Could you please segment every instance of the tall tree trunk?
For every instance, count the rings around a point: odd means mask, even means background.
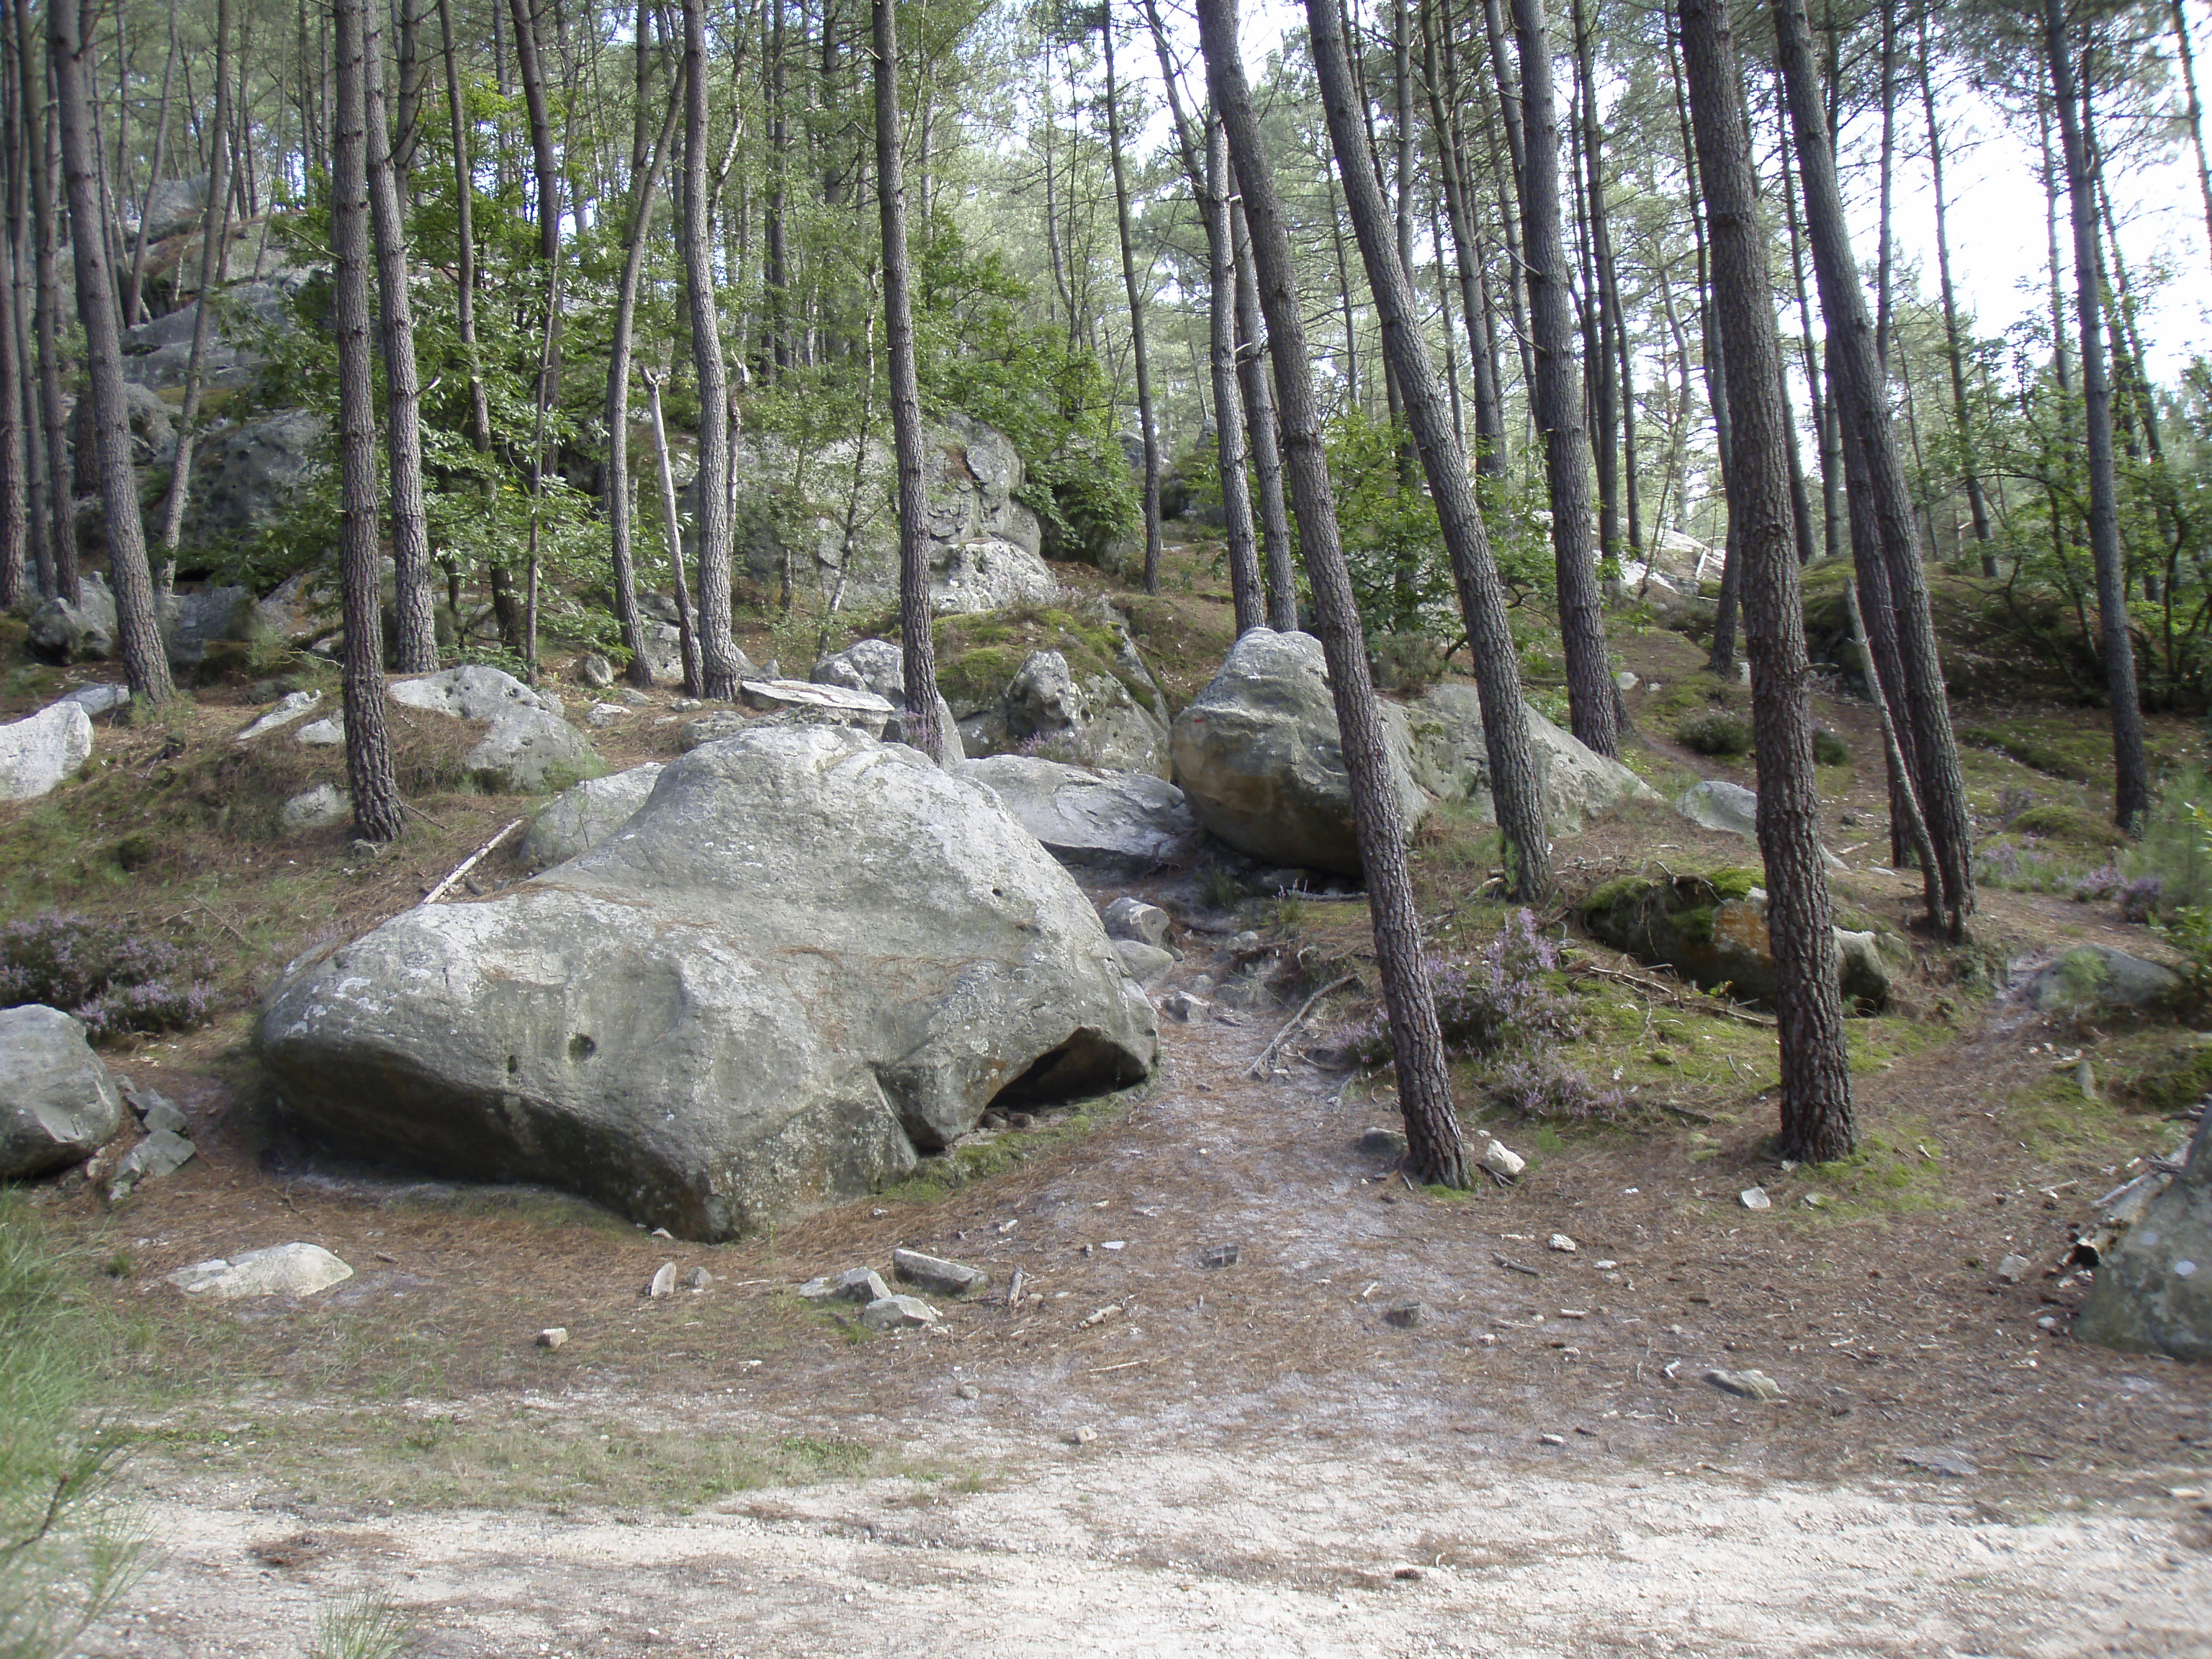
[[[1360,392],[1354,294],[1346,252],[1334,175],[1326,178],[1329,225],[1338,276],[1338,289],[1344,329],[1346,404],[1351,410],[1364,410]]]
[[[1941,300],[1962,485],[1967,497],[1976,543],[1980,545],[1983,576],[1994,580],[2000,572],[1990,548],[1991,531],[1989,511],[1976,461],[1972,410],[1966,390],[1965,357],[1950,261],[1943,168],[1943,148],[1934,92],[1926,9],[1919,15],[1919,80],[1928,135]]]
[[[1807,1163],[1847,1156],[1856,1144],[1831,901],[1823,861],[1808,683],[1809,672],[1799,592],[1784,434],[1788,416],[1767,257],[1725,0],[1680,0],[1682,35],[1711,238],[1713,304],[1723,337],[1735,428],[1729,488],[1730,521],[1740,526],[1737,545],[1752,683],[1759,787],[1756,825],[1768,893],[1766,916],[1775,960],[1780,1075],[1781,1153]]]
[[[1531,399],[1544,441],[1560,618],[1573,734],[1589,748],[1607,757],[1618,757],[1618,695],[1608,665],[1592,544],[1589,444],[1582,420],[1568,265],[1561,237],[1558,128],[1549,39],[1541,0],[1512,0],[1527,146],[1522,193],[1523,258],[1537,368]]]
[[[705,42],[703,0],[682,0],[684,40],[684,167],[683,178],[681,241],[699,403],[696,532],[704,696],[734,702],[738,693],[739,668],[731,627],[732,539],[727,380],[722,351],[712,260],[713,238],[707,195],[710,164],[708,141],[708,80]]]
[[[395,569],[395,665],[401,673],[432,672],[438,666],[435,611],[430,578],[430,551],[424,493],[420,420],[421,386],[416,350],[404,202],[386,122],[377,0],[368,0],[363,9],[365,29],[363,99],[368,147],[367,170],[378,283],[380,347],[386,369],[386,433],[391,489],[391,544]]]
[[[482,371],[475,314],[476,258],[473,218],[473,164],[471,155],[467,118],[451,25],[450,0],[438,0],[439,15],[455,176],[457,263],[456,279],[457,329],[467,368],[471,404],[471,439],[478,453],[488,453],[492,444],[487,388]]]
[[[636,169],[623,269],[610,347],[606,404],[609,445],[606,511],[610,526],[617,616],[630,659],[625,678],[642,690],[653,684],[636,598],[632,527],[632,485],[629,462],[629,380],[635,307],[656,191],[674,139],[683,88],[679,84],[665,100],[661,129],[647,160]],[[680,557],[680,548],[672,543],[672,556]]]
[[[27,556],[35,570],[39,593],[50,598],[54,594],[54,558],[37,354],[33,341],[35,239],[31,214],[30,155],[43,147],[35,139],[29,111],[33,93],[25,68],[42,68],[42,59],[25,57],[16,48],[17,37],[0,0],[0,55],[4,55],[9,97],[4,108],[7,203],[8,323],[15,370],[16,416],[21,448]]]
[[[201,252],[192,331],[169,489],[165,500],[160,536],[161,556],[156,576],[156,593],[166,598],[173,586],[183,521],[190,492],[204,396],[205,357],[211,332],[215,291],[229,227],[229,198],[227,191],[218,201],[212,180],[226,177],[231,88],[228,72],[229,0],[216,0],[216,81],[214,111],[205,133],[211,195],[204,214]]]
[[[1412,1164],[1422,1179],[1464,1187],[1471,1176],[1453,1102],[1433,994],[1423,968],[1419,923],[1407,869],[1406,840],[1348,571],[1342,554],[1285,220],[1239,55],[1233,0],[1198,0],[1198,19],[1212,101],[1224,123],[1244,202],[1275,373],[1285,466],[1299,520],[1301,544],[1317,612],[1368,890],[1376,954]]]
[[[2170,0],[2170,12],[2186,95],[2185,117],[2189,127],[2209,239],[2212,239],[2212,164],[2208,164],[2202,105],[2197,83],[2191,35],[2183,0]]]
[[[2081,101],[2087,88],[2077,91],[2069,27],[2062,0],[2043,0],[2044,33],[2071,208],[2089,494],[2087,526],[2094,565],[2106,684],[2113,732],[2116,824],[2129,836],[2141,834],[2151,804],[2145,739],[2126,599],[2126,575],[2120,539],[2112,410],[2100,313],[2099,232],[2094,190],[2084,138]]]
[[[1299,619],[1289,517],[1285,492],[1279,426],[1268,368],[1265,329],[1247,216],[1235,183],[1233,157],[1229,173],[1232,228],[1235,234],[1235,273],[1238,341],[1238,372],[1249,441],[1259,489],[1260,526],[1264,544],[1268,625],[1278,632],[1296,631]]]
[[[57,109],[81,324],[83,327],[88,397],[121,652],[131,694],[157,703],[173,693],[147,559],[122,372],[117,295],[98,179],[98,162],[89,107],[91,96],[76,6],[64,3],[49,7],[48,43],[57,94]]]
[[[1110,3],[1102,8],[1109,156],[1115,194],[1121,269],[1130,315],[1132,351],[1144,463],[1143,505],[1146,541],[1144,584],[1146,593],[1158,592],[1162,540],[1160,517],[1161,454],[1152,394],[1144,296],[1136,266],[1122,142],[1115,53],[1115,27]]]
[[[165,162],[172,85],[179,52],[177,12],[171,10],[168,45],[158,105],[146,187],[141,198],[139,220],[134,236],[130,270],[125,287],[123,313],[127,324],[137,323],[143,313],[142,293],[151,201],[162,177]],[[217,206],[214,193],[220,185],[220,169],[210,167],[210,198],[205,212],[212,217]],[[216,96],[220,105],[228,92],[219,69]]]
[[[1824,397],[1822,375],[1812,324],[1812,312],[1804,267],[1803,242],[1798,213],[1796,189],[1788,152],[1788,111],[1778,70],[1776,88],[1777,152],[1790,249],[1794,295],[1798,313],[1803,370],[1819,451],[1822,500],[1821,548],[1827,556],[1834,557],[1844,538],[1841,494],[1844,472],[1832,397]]]
[[[1875,342],[1877,361],[1886,374],[1890,364],[1893,297],[1893,240],[1892,237],[1895,139],[1895,108],[1896,7],[1885,5],[1880,9],[1878,59],[1878,86],[1881,116],[1878,174],[1876,304]]]
[[[1307,0],[1311,48],[1346,200],[1382,326],[1384,349],[1395,364],[1408,426],[1420,457],[1453,569],[1475,669],[1491,782],[1515,898],[1536,902],[1551,887],[1548,837],[1504,589],[1461,447],[1438,404],[1436,374],[1420,328],[1419,301],[1391,237],[1388,208],[1375,180],[1334,0]]]
[[[1213,395],[1218,471],[1222,492],[1225,548],[1237,634],[1266,625],[1266,592],[1262,583],[1247,471],[1243,404],[1237,377],[1237,274],[1226,141],[1210,107],[1200,110],[1206,129],[1203,160],[1182,100],[1181,82],[1156,0],[1141,0],[1160,66],[1178,152],[1206,234],[1209,272],[1209,377]]]
[[[684,693],[687,697],[698,698],[704,694],[704,673],[695,623],[695,613],[686,580],[678,489],[674,481],[661,398],[662,374],[649,368],[643,374],[647,386],[662,505],[664,535],[669,552],[673,597],[678,612]]]
[[[1480,475],[1500,480],[1507,475],[1509,459],[1494,343],[1485,330],[1486,296],[1482,289],[1463,130],[1454,116],[1462,106],[1454,33],[1448,15],[1438,27],[1436,0],[1424,0],[1422,13],[1427,86],[1438,171],[1451,237],[1473,372],[1475,412],[1475,465]],[[1442,35],[1441,76],[1438,61],[1438,33]]]
[[[907,743],[935,759],[943,759],[944,744],[933,649],[933,623],[922,459],[923,436],[913,331],[897,84],[899,63],[895,0],[872,0],[877,169],[884,281],[885,333],[891,412],[897,463],[900,539],[900,613]]]
[[[59,205],[54,200],[52,182],[60,150],[59,124],[46,91],[51,76],[41,68],[48,55],[34,52],[30,0],[14,0],[21,61],[24,67],[27,124],[32,107],[40,111],[40,118],[27,128],[27,166],[35,234],[34,314],[40,410],[47,466],[46,485],[55,595],[73,605],[81,599],[67,416],[64,404],[58,247],[60,239]]]
[[[1778,48],[1791,114],[1811,246],[1831,343],[1836,350],[1830,385],[1838,399],[1847,453],[1856,445],[1869,476],[1898,633],[1921,800],[1940,862],[1944,910],[1941,923],[1953,938],[1960,937],[1973,908],[1970,815],[1952,726],[1910,495],[1887,414],[1883,384],[1850,242],[1802,0],[1772,0]]]
[[[368,274],[369,250],[365,51],[368,0],[335,0],[337,94],[333,113],[331,235],[335,263],[332,305],[339,373],[340,565],[345,642],[342,679],[349,779],[356,836],[377,844],[398,839],[404,823],[389,749],[381,623],[378,481]]]
[[[787,0],[772,0],[775,15],[765,64],[769,79],[771,180],[766,213],[766,309],[770,338],[763,365],[768,383],[792,366],[792,337],[786,217],[790,144],[787,102]]]
[[[1613,308],[1607,300],[1608,251],[1604,233],[1602,181],[1595,104],[1595,47],[1584,0],[1571,0],[1572,46],[1577,67],[1575,149],[1581,162],[1576,183],[1583,217],[1583,231],[1584,369],[1598,501],[1598,544],[1601,558],[1616,559],[1620,554],[1621,517],[1618,440],[1620,428]]]

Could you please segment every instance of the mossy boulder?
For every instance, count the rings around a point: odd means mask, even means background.
[[[2200,1125],[2182,1170],[2101,1259],[2087,1299],[2073,1330],[2084,1341],[2117,1349],[2161,1353],[2183,1360],[2212,1361],[2212,1158],[2204,1150],[2208,1129]]]
[[[1753,868],[1725,868],[1707,872],[1662,877],[1623,877],[1598,888],[1580,907],[1583,922],[1595,938],[1647,963],[1668,966],[1708,991],[1726,988],[1736,1000],[1771,1004],[1777,987],[1761,873]],[[1862,1011],[1877,1011],[1887,1005],[1891,982],[1874,935],[1837,928],[1840,988],[1846,999]]]

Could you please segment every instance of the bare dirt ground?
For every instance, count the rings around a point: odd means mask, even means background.
[[[84,1645],[88,1656],[288,1656],[301,1651],[316,1615],[362,1586],[386,1594],[439,1656],[936,1654],[2212,1653],[2212,1519],[2199,1492],[2212,1380],[2198,1370],[2078,1347],[2063,1333],[2079,1284],[1996,1285],[1984,1260],[2009,1249],[2055,1262],[2074,1210],[2023,1185],[1846,1220],[1805,1210],[1747,1122],[1711,1152],[1686,1138],[1578,1143],[1506,1192],[1435,1198],[1352,1146],[1378,1111],[1328,1073],[1245,1077],[1279,1014],[1239,1026],[1173,1024],[1164,1078],[1103,1128],[936,1202],[847,1206],[763,1243],[709,1249],[526,1209],[468,1211],[472,1194],[283,1171],[226,1150],[128,1222],[158,1230],[116,1297],[160,1328],[149,1351],[187,1373],[196,1353],[232,1381],[220,1401],[184,1386],[137,1468],[166,1557],[126,1618]],[[1906,1059],[1862,1090],[1872,1120],[1905,1109],[1957,1165],[2004,1148],[1987,1102],[2045,1065],[2032,1021],[1999,1016],[1974,1035]],[[811,1273],[887,1259],[901,1243],[986,1264],[994,1285],[930,1333],[866,1340],[786,1294]],[[183,1306],[152,1275],[206,1255],[294,1237],[328,1244],[363,1272],[314,1304],[217,1311]],[[654,1304],[637,1292],[659,1261],[711,1264],[713,1288]],[[1735,1399],[1703,1376],[1752,1364],[1783,1385],[1783,1403]],[[1008,1308],[1002,1292],[1016,1267],[1042,1303]],[[1776,1195],[1765,1216],[1733,1201],[1755,1179]],[[1930,1452],[1974,1471],[1944,1476],[1900,1460]],[[1408,1330],[1382,1316],[1417,1297],[1426,1316]],[[530,1346],[554,1322],[574,1333],[557,1353]],[[1229,1242],[1235,1265],[1200,1267],[1205,1248]]]

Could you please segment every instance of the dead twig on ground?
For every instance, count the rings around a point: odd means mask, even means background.
[[[1356,975],[1346,974],[1315,992],[1281,1029],[1261,1053],[1246,1070],[1245,1075],[1249,1078],[1262,1078],[1276,1053],[1290,1035],[1305,1018],[1316,1004],[1328,994],[1356,981]]]
[[[1570,965],[1568,971],[1574,974],[1588,974],[1626,983],[1665,999],[1674,1006],[1764,1029],[1775,1029],[1778,1022],[1771,1017],[1759,1015],[1710,994],[1698,993],[1694,996],[1656,979],[1580,960]]]
[[[463,879],[473,867],[526,821],[519,818],[509,823],[456,867],[428,892],[420,902],[424,907],[435,903],[447,892]]]

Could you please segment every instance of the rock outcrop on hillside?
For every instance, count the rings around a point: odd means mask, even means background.
[[[358,1151],[457,1174],[555,1183],[690,1238],[720,1238],[892,1181],[971,1127],[991,1101],[1062,1097],[1137,1081],[1155,1062],[1154,1016],[1075,884],[989,793],[908,750],[840,727],[766,726],[695,750],[666,768],[644,808],[592,851],[483,902],[417,908],[290,971],[272,995],[259,1030],[260,1050],[288,1108],[304,1123]]]
[[[1437,685],[1405,709],[1411,739],[1415,777],[1441,799],[1471,801],[1486,821],[1495,821],[1480,696],[1473,685],[1454,683]],[[1547,824],[1553,834],[1572,834],[1631,799],[1658,798],[1626,765],[1595,753],[1532,707],[1523,705],[1537,766]]]

